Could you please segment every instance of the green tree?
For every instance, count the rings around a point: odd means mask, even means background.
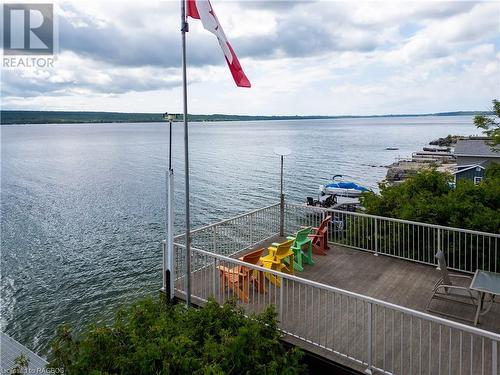
[[[454,189],[452,185],[452,176],[432,169],[424,170],[409,178],[399,185],[392,186],[385,184],[380,184],[380,195],[370,192],[363,195],[362,200],[367,213],[377,215],[436,224],[496,233],[500,233],[500,165],[494,162],[486,171],[486,176],[480,184],[475,185],[471,181],[461,180]]]
[[[14,359],[14,362],[15,366],[11,369],[10,374],[13,375],[20,375],[25,374],[29,364],[29,358],[23,353],[22,353]]]
[[[492,138],[491,145],[496,146],[500,144],[500,122],[498,121],[500,118],[500,102],[495,99],[492,102],[493,106],[492,110],[494,114],[493,116],[477,115],[474,119],[474,123],[478,129],[482,129],[485,135]]]
[[[419,172],[398,185],[380,184],[380,195],[370,192],[363,194],[362,201],[367,213],[375,215],[426,222],[434,224],[442,224],[444,220],[441,216],[441,212],[438,208],[443,197],[447,195],[451,190],[452,175],[437,172],[435,169],[427,169]]]
[[[276,313],[272,307],[260,314],[247,318],[234,302],[227,303],[222,306],[212,299],[201,309],[188,309],[181,305],[170,305],[159,299],[147,298],[119,311],[116,315],[112,325],[92,325],[78,336],[67,326],[61,326],[52,344],[53,357],[48,368],[61,368],[68,375],[91,374],[270,374],[298,374],[306,372],[305,366],[300,363],[302,353],[296,349],[286,351],[279,340],[280,336],[277,326]]]

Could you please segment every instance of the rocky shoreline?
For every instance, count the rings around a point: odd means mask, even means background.
[[[454,147],[458,140],[463,138],[463,136],[455,135],[448,135],[447,137],[439,138],[429,142],[429,145],[434,147],[424,147],[422,151],[415,151],[410,158],[400,159],[388,166],[386,177],[384,181],[390,184],[395,184],[403,182],[407,178],[416,174],[419,170],[427,168],[433,168],[445,172],[452,172],[456,165],[454,153]]]

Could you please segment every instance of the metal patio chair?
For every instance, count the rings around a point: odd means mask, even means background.
[[[454,274],[448,273],[447,265],[444,253],[442,251],[438,251],[435,256],[438,261],[438,269],[440,270],[441,276],[435,284],[433,288],[432,294],[425,309],[428,311],[457,319],[474,322],[474,319],[468,319],[458,315],[432,309],[430,307],[433,300],[440,300],[448,302],[471,306],[475,309],[479,300],[479,294],[469,288],[472,278],[466,275]],[[455,283],[451,282],[453,278]]]

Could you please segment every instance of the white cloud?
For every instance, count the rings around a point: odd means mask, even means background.
[[[249,90],[235,88],[215,38],[204,30],[198,20],[190,20],[188,43],[190,113],[285,114],[356,114],[426,112],[454,110],[484,109],[493,97],[500,97],[499,40],[500,2],[328,2],[226,2],[213,0],[212,4],[253,85]],[[2,104],[4,108],[98,110],[156,112],[181,110],[179,9],[177,2],[75,2],[60,3],[60,14],[67,34],[61,36],[61,50],[55,70],[3,70],[2,85]]]

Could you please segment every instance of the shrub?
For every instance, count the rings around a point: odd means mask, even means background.
[[[451,175],[432,170],[423,170],[409,178],[399,185],[392,186],[381,184],[379,195],[370,192],[364,194],[362,199],[367,213],[377,215],[442,225],[495,233],[500,233],[500,164],[493,163],[486,171],[485,177],[481,183],[474,185],[471,181],[461,180],[454,189],[450,184],[452,180]]]
[[[259,374],[297,374],[306,372],[305,366],[300,363],[302,354],[297,348],[286,352],[279,340],[280,334],[277,328],[276,313],[272,307],[260,314],[247,318],[234,302],[229,302],[221,306],[212,299],[201,309],[187,308],[182,305],[170,305],[159,299],[147,298],[118,311],[111,325],[92,325],[77,337],[68,326],[61,326],[52,343],[52,358],[49,368],[63,368],[66,374]]]

